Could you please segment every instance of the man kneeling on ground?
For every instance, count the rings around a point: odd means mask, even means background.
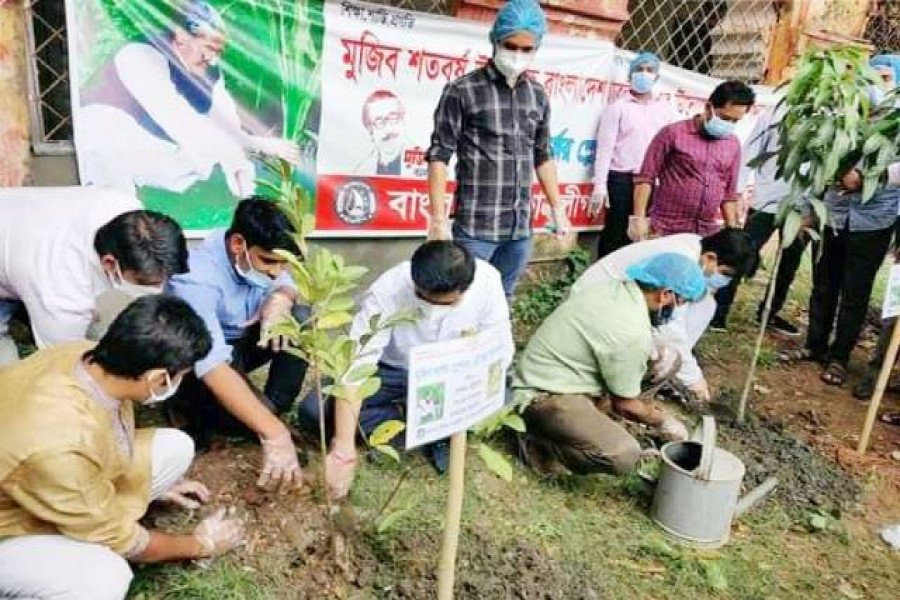
[[[193,460],[194,446],[189,436],[174,429],[135,429],[134,405],[159,403],[174,392],[187,371],[210,350],[211,338],[201,319],[182,300],[172,297],[153,295],[136,300],[118,316],[96,346],[89,342],[74,342],[43,351],[0,372],[0,598],[65,598],[75,600],[124,599],[132,576],[127,561],[152,562],[216,556],[235,547],[243,537],[241,522],[224,517],[224,509],[200,522],[191,535],[173,535],[146,529],[139,523],[152,500],[169,501],[192,509],[208,499],[210,493],[202,484],[181,479]]]
[[[327,459],[328,488],[334,497],[345,497],[352,483],[357,457],[355,442],[357,427],[368,437],[383,421],[405,419],[409,355],[412,348],[424,344],[455,339],[467,334],[491,332],[502,339],[507,349],[507,366],[512,359],[514,349],[508,308],[500,273],[487,262],[476,258],[463,246],[453,241],[430,241],[419,247],[410,259],[388,270],[370,287],[352,324],[350,336],[359,341],[369,330],[369,322],[377,315],[387,318],[404,310],[419,309],[420,317],[416,322],[404,324],[379,333],[366,343],[359,365],[377,363],[381,388],[361,405],[352,387],[348,399],[327,402],[326,422],[334,424],[334,435]],[[448,443],[442,441],[424,448],[426,454],[439,473],[447,469]],[[312,393],[301,405],[300,416],[308,426],[318,428],[318,402]]]
[[[610,396],[613,412],[625,418],[646,424],[657,429],[661,437],[672,440],[686,439],[687,431],[681,421],[661,408],[647,404],[639,397],[652,346],[652,328],[669,319],[676,305],[699,300],[706,292],[705,276],[696,261],[677,254],[662,253],[626,269],[627,280],[615,280],[589,287],[574,294],[553,312],[538,329],[519,358],[513,381],[514,402],[529,403],[524,413],[531,457],[550,458],[576,473],[605,472],[624,473],[633,468],[641,455],[640,445],[623,427],[598,408],[604,396]]]

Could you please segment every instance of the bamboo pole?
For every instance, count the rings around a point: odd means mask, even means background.
[[[741,395],[737,417],[740,424],[744,421],[747,405],[762,345],[770,316],[776,284],[776,280],[781,261],[783,254],[783,250],[780,237],[779,244],[771,276],[770,276],[764,308],[760,321],[760,329],[756,341],[754,352],[745,384]]]
[[[444,532],[438,575],[438,600],[452,600],[453,596],[455,573],[455,564],[460,527],[461,513],[464,494],[464,482],[467,439],[467,432],[464,430],[451,436],[450,445],[449,468],[449,489]]]
[[[891,374],[900,344],[900,317],[895,322],[890,340],[872,397],[870,401],[865,423],[856,452],[862,455],[866,452],[876,416]]]

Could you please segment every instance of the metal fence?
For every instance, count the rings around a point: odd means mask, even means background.
[[[29,52],[28,78],[30,101],[32,145],[36,153],[57,153],[72,152],[72,127],[68,56],[67,51],[64,2],[60,0],[33,0],[25,5],[27,39]]]
[[[656,53],[667,63],[722,79],[738,79],[753,83],[759,83],[764,77],[769,39],[777,20],[780,0],[662,0],[656,1],[632,0],[629,4],[630,18],[621,31],[618,41],[620,46],[633,51],[648,50]]]
[[[900,0],[879,0],[875,4],[868,23],[865,36],[875,47],[878,53],[900,53]]]

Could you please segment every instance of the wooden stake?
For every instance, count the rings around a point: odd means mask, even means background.
[[[467,432],[464,430],[451,437],[450,444],[449,469],[449,489],[444,532],[438,576],[438,600],[452,600],[453,596],[455,573],[455,565],[460,527],[461,512],[464,494],[464,482],[467,439]]]
[[[867,449],[869,440],[883,395],[886,389],[900,345],[900,317],[894,323],[889,345],[886,352],[873,395],[870,401],[865,423],[856,452],[863,455]]]

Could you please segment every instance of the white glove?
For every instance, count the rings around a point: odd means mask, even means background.
[[[666,415],[663,420],[658,429],[660,436],[667,441],[684,441],[688,439],[689,435],[686,427],[677,417],[670,415]]]
[[[709,402],[711,398],[711,394],[709,386],[705,378],[687,386],[687,388],[696,398],[699,402],[705,404]]]
[[[650,358],[651,363],[652,381],[655,383],[672,376],[681,367],[681,360],[679,352],[675,349],[671,347],[659,344],[656,344],[652,346]]]
[[[280,138],[271,137],[251,136],[251,142],[252,148],[258,152],[265,155],[280,158],[292,164],[299,164],[302,158],[300,148],[295,142]]]
[[[629,221],[627,231],[627,235],[632,242],[643,241],[649,237],[650,229],[649,219],[647,217],[629,216]]]
[[[572,227],[561,203],[557,202],[556,206],[552,208],[551,217],[553,232],[556,236],[561,237],[567,235]]]
[[[257,485],[262,488],[269,489],[277,487],[282,491],[299,488],[302,484],[302,473],[297,459],[296,450],[291,438],[290,432],[285,429],[282,434],[269,440],[261,439],[263,454],[263,466]]]
[[[429,241],[442,240],[448,241],[452,240],[452,233],[449,222],[446,218],[436,218],[432,215],[429,225],[427,240]]]
[[[162,501],[178,505],[188,510],[194,510],[200,507],[200,505],[208,502],[210,498],[210,493],[207,487],[199,482],[185,479],[178,482],[158,498]],[[190,497],[195,496],[197,500]]]
[[[201,521],[194,531],[193,535],[202,546],[202,557],[211,557],[220,555],[233,549],[243,541],[244,533],[244,523],[238,518],[226,518],[226,508],[220,508],[215,514]]]
[[[356,465],[358,460],[356,456],[345,456],[332,449],[326,457],[325,465],[326,473],[326,483],[329,493],[333,499],[338,500],[347,496],[349,492],[354,478]]]
[[[262,305],[260,310],[261,324],[261,332],[263,335],[258,343],[259,346],[266,346],[263,338],[270,328],[287,317],[290,313],[294,305],[294,300],[290,295],[284,292],[276,290],[269,295]],[[268,344],[273,352],[278,352],[288,347],[291,342],[286,336],[278,335],[268,340]]]
[[[591,218],[598,216],[603,208],[609,206],[607,191],[596,185],[594,190],[592,193],[589,205],[588,216]]]

